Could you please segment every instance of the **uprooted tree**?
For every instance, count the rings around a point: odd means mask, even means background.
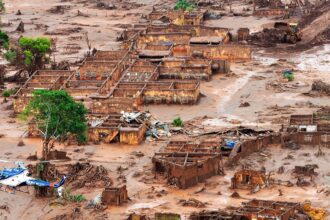
[[[21,116],[24,119],[35,124],[43,140],[43,144],[42,159],[47,160],[49,152],[54,146],[55,142],[62,143],[68,139],[75,138],[80,143],[86,142],[86,130],[87,132],[86,118],[87,110],[82,103],[75,102],[71,96],[66,91],[50,90],[35,90],[27,107]]]

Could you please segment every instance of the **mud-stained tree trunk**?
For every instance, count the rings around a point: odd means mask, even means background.
[[[49,149],[49,145],[50,141],[46,139],[43,141],[42,157],[44,160],[48,160]]]

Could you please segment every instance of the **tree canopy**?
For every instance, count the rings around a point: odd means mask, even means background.
[[[195,7],[195,4],[193,3],[191,3],[186,0],[178,0],[176,3],[176,4],[174,8],[176,10],[192,11]]]
[[[87,110],[82,103],[75,102],[71,96],[66,91],[58,90],[35,90],[32,95],[32,97],[26,109],[22,114],[23,117],[28,117],[35,122],[44,140],[44,146],[48,147],[51,141],[57,141],[61,142],[72,136],[76,137],[78,142],[84,142],[86,139],[86,130],[87,132],[86,118]]]
[[[50,53],[52,44],[50,39],[42,37],[35,38],[24,37],[20,38],[19,43],[20,48],[23,53],[24,57],[24,64],[32,71],[42,68],[42,67],[45,62],[46,54]]]
[[[4,12],[5,10],[5,3],[3,3],[3,0],[0,0],[0,13]]]
[[[0,41],[1,47],[6,48],[6,50],[9,46],[9,39],[8,35],[4,32],[0,30]]]

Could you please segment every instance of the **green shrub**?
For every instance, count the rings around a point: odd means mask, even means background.
[[[191,3],[190,3],[186,0],[178,0],[176,3],[176,4],[174,8],[176,10],[180,10],[191,11],[195,8],[195,4]]]
[[[294,79],[294,75],[292,71],[290,70],[285,70],[283,73],[283,77],[286,79],[288,79],[288,81],[293,81]]]
[[[294,79],[294,75],[292,73],[291,75],[287,75],[286,77],[288,80],[289,81],[293,81]]]
[[[3,12],[5,12],[5,3],[3,3],[3,0],[0,0],[0,10],[1,14]]]
[[[6,89],[8,90],[4,90],[2,94],[3,96],[3,97],[7,98],[11,96],[11,95],[15,93],[15,90],[13,89]]]
[[[178,117],[174,119],[172,123],[173,126],[178,127],[183,127],[184,125],[183,120],[179,117]]]
[[[8,35],[4,32],[0,30],[0,43],[3,48],[8,49],[9,47],[9,39]]]
[[[17,58],[17,52],[14,50],[11,50],[7,51],[4,55],[5,59],[12,64],[15,63],[15,62]]]
[[[4,98],[4,102],[7,102],[7,98],[9,97],[16,92],[14,89],[6,89],[8,90],[4,90],[2,94],[2,95]]]
[[[76,195],[72,195],[71,192],[71,190],[69,189],[65,189],[63,193],[63,199],[71,202],[81,202],[86,201],[86,199],[84,195],[80,194]]]

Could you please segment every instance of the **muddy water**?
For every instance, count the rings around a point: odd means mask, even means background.
[[[312,72],[316,72],[324,74],[328,74],[326,81],[330,82],[330,44],[329,44],[314,48],[297,56],[296,58],[292,59],[292,61],[297,62],[298,62],[297,68],[302,71]]]

